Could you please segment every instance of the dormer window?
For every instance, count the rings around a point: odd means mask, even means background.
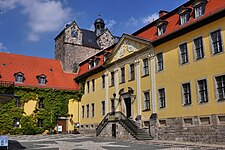
[[[205,0],[197,0],[193,3],[192,7],[193,5],[195,16],[195,18],[197,18],[203,15],[205,11],[205,6],[207,1]]]
[[[166,31],[166,27],[168,23],[167,21],[162,21],[164,20],[159,19],[156,24],[157,28],[157,32],[158,36],[159,36],[165,33]]]
[[[21,72],[16,73],[14,74],[15,78],[15,82],[21,83],[24,82],[24,74]]]
[[[43,84],[41,85],[46,84],[47,80],[46,81],[46,76],[42,74],[42,75],[37,76],[38,82],[38,84]]]
[[[190,16],[191,8],[187,8],[183,7],[179,10],[178,14],[179,14],[180,21],[180,25],[182,25],[188,22],[190,18]]]
[[[105,52],[104,55],[104,62],[107,60],[110,54],[110,52]]]
[[[98,65],[100,58],[99,57],[95,57],[95,58],[90,60],[89,63],[89,69],[90,69],[94,67],[98,66]]]

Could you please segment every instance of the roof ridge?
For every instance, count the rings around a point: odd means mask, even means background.
[[[28,57],[41,59],[45,59],[49,60],[60,61],[53,58],[48,58],[37,56],[31,56],[20,54],[10,53],[4,52],[0,52],[0,54],[3,53],[8,55],[12,55],[22,57]]]

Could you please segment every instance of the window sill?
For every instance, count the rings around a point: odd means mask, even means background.
[[[126,82],[124,81],[122,82],[118,83],[120,84],[124,84]]]
[[[116,85],[111,85],[108,87],[114,87]]]
[[[145,74],[141,76],[143,77],[142,78],[149,76],[149,74]]]
[[[208,104],[209,101],[200,101],[199,103],[200,105],[207,104]]]
[[[129,79],[128,82],[134,81],[136,79]]]
[[[165,109],[166,107],[167,106],[163,107],[159,107],[159,109]]]
[[[182,107],[188,107],[193,105],[191,103],[187,103],[182,105],[184,106]]]
[[[224,53],[224,50],[220,51],[222,52],[215,52],[217,53],[213,52],[212,51],[212,56],[216,56]]]
[[[142,110],[142,112],[146,112],[151,110],[149,109],[146,109]]]
[[[225,102],[225,99],[217,99],[217,102]]]

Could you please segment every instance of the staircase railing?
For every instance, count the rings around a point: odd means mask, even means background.
[[[107,113],[100,123],[98,125],[96,129],[96,136],[98,136],[107,124],[109,119],[109,114],[111,113]]]
[[[131,132],[134,134],[137,134],[138,127],[129,119],[121,112],[119,111],[120,112],[107,113],[100,123],[99,124],[96,129],[96,136],[98,136],[104,128],[108,123],[108,122],[117,121],[118,121],[125,125],[130,131]]]

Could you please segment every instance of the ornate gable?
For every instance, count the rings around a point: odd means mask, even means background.
[[[74,44],[82,44],[82,40],[83,34],[79,27],[74,20],[69,26],[68,24],[65,30],[65,36],[64,40],[66,40],[63,42]]]
[[[119,41],[113,50],[113,51],[111,55],[106,63],[112,63],[128,56],[136,52],[145,48],[150,45],[151,45],[151,42],[147,40],[136,37],[131,35],[125,34],[124,34]]]

